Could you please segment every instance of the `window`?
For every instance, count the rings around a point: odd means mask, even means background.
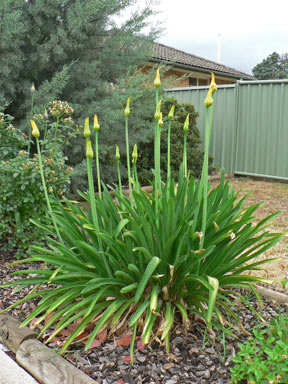
[[[191,77],[189,77],[189,86],[197,86],[197,78]]]

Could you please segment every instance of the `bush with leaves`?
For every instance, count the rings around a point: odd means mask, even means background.
[[[7,251],[16,250],[16,254],[20,257],[34,239],[42,239],[42,231],[31,223],[30,219],[45,217],[47,209],[43,193],[43,188],[39,171],[39,161],[37,155],[28,152],[29,147],[27,137],[12,125],[13,118],[8,115],[0,114],[0,130],[1,142],[0,151],[3,159],[0,163],[0,182],[1,186],[0,203],[0,214],[1,218],[0,229],[0,240],[2,250]],[[54,116],[52,104],[46,119],[41,115],[34,116],[42,127],[43,134],[42,147],[42,160],[45,166],[45,178],[48,192],[53,200],[66,194],[68,190],[72,168],[65,164],[66,159],[61,150],[62,143],[68,136],[67,131],[72,131],[70,135],[75,135],[71,128],[75,126],[72,120],[66,121],[63,116],[59,119]]]
[[[279,383],[284,384],[288,384],[288,367],[287,363],[288,349],[288,318],[284,315],[280,315],[276,318],[271,320],[267,327],[263,326],[253,330],[253,336],[243,344],[239,344],[240,350],[233,359],[235,365],[231,368],[232,378],[231,383],[237,384],[245,380],[250,384],[254,384],[258,383],[265,384],[274,384]]]
[[[195,110],[193,105],[178,102],[175,98],[164,98],[162,104],[162,111],[164,118],[164,123],[168,121],[168,113],[173,104],[175,107],[175,113],[170,135],[171,155],[170,161],[171,171],[171,177],[177,180],[179,171],[183,156],[183,142],[184,136],[183,125],[187,115],[189,114],[190,125],[187,137],[187,165],[191,176],[200,177],[202,168],[204,154],[200,147],[201,141],[200,134],[196,124],[198,114]],[[154,169],[153,157],[154,149],[154,139],[152,135],[149,141],[139,143],[138,176],[139,180],[142,185],[149,183],[153,178],[151,169]],[[167,172],[168,124],[165,124],[165,126],[161,131],[161,176],[164,177]],[[209,175],[214,169],[212,162],[212,157],[209,160]]]
[[[29,261],[46,263],[47,269],[17,271],[22,277],[9,285],[19,285],[20,289],[34,284],[38,289],[9,308],[34,298],[40,298],[37,306],[22,324],[27,324],[33,319],[41,327],[40,337],[52,326],[52,331],[46,341],[50,341],[72,323],[75,328],[63,344],[61,351],[65,351],[73,342],[85,341],[87,350],[100,332],[106,328],[110,336],[123,329],[131,331],[131,358],[133,363],[133,351],[136,334],[141,337],[144,345],[160,339],[169,351],[169,335],[175,323],[182,322],[183,330],[187,329],[194,315],[202,318],[209,330],[214,326],[219,328],[224,321],[223,311],[239,320],[231,308],[231,288],[237,286],[248,286],[253,290],[251,283],[268,280],[250,274],[264,261],[258,261],[257,256],[281,239],[281,234],[265,232],[266,223],[274,214],[255,225],[253,214],[260,204],[244,208],[245,197],[239,199],[222,175],[220,184],[209,192],[208,175],[209,160],[208,151],[211,132],[213,105],[213,94],[217,88],[213,78],[205,103],[207,111],[205,150],[201,177],[197,184],[188,173],[187,138],[189,127],[189,115],[185,120],[183,128],[184,132],[183,163],[179,175],[177,189],[174,179],[161,179],[160,149],[161,102],[157,100],[160,81],[159,70],[156,77],[155,148],[154,154],[155,172],[152,194],[147,194],[138,183],[137,168],[138,153],[136,144],[133,149],[131,165],[129,146],[129,131],[130,99],[128,99],[124,114],[129,188],[129,196],[125,195],[122,190],[119,147],[115,148],[119,186],[110,192],[104,185],[100,195],[95,196],[92,167],[93,163],[93,152],[88,117],[84,124],[89,191],[80,195],[87,200],[88,212],[80,204],[68,200],[54,208],[52,214],[54,227],[37,224],[47,229],[47,248],[31,245]],[[96,118],[94,122],[97,183],[100,183],[98,151],[98,127]],[[170,128],[173,118],[173,106],[168,115]],[[33,273],[33,277],[22,278]],[[36,134],[37,148],[39,139]],[[246,300],[239,294],[240,300]]]

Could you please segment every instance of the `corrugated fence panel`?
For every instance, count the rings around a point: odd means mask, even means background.
[[[288,140],[288,80],[266,80],[262,81],[239,81],[234,85],[219,86],[214,98],[214,114],[210,149],[210,153],[214,158],[214,164],[224,168],[227,173],[269,177],[288,180],[288,152],[287,148]],[[204,146],[205,128],[205,108],[203,104],[208,87],[191,87],[167,90],[167,95],[172,96],[180,101],[193,104],[199,115],[198,126]]]
[[[214,164],[225,169],[226,173],[233,173],[234,169],[235,157],[235,105],[236,100],[235,85],[222,85],[224,86],[219,86],[217,91],[214,95],[214,111],[210,147],[210,154],[214,159]],[[188,87],[186,88],[179,88],[167,90],[166,91],[167,96],[174,97],[181,102],[193,104],[195,106],[195,110],[200,114],[197,122],[197,126],[200,132],[202,143],[202,147],[204,147],[205,129],[205,110],[204,101],[207,93],[208,87]]]
[[[287,81],[275,82],[239,82],[239,89],[238,119],[237,130],[237,147],[235,173],[249,175],[256,175],[277,178],[288,178],[288,153],[287,149],[288,137],[288,85]]]

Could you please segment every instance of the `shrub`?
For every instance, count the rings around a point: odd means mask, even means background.
[[[272,319],[268,327],[260,327],[252,331],[253,335],[249,340],[244,343],[239,345],[240,350],[233,359],[234,365],[231,369],[232,379],[231,383],[239,383],[243,380],[247,380],[250,384],[257,383],[266,384],[279,383],[283,384],[288,383],[288,368],[287,364],[288,348],[288,318],[284,315],[280,315],[277,319]]]
[[[0,214],[1,218],[0,229],[0,236],[2,251],[16,249],[16,256],[21,256],[33,240],[42,238],[43,232],[31,223],[30,219],[44,217],[47,210],[46,203],[43,194],[43,188],[39,171],[39,163],[37,155],[29,154],[27,137],[12,125],[13,118],[8,115],[1,114],[0,128],[1,142],[0,151],[4,159],[0,163],[0,181],[1,185],[0,204]],[[47,120],[41,115],[35,116],[45,136],[41,142],[42,146],[42,160],[45,165],[45,177],[48,191],[52,199],[61,197],[67,192],[72,169],[64,164],[66,159],[61,150],[61,143],[68,137],[67,130],[71,130],[72,125],[69,120],[69,126],[62,116],[58,116],[50,120],[53,109],[49,108],[49,114]],[[57,135],[57,130],[61,130]]]
[[[152,194],[147,194],[139,185],[136,166],[138,154],[136,145],[133,149],[131,165],[129,151],[128,132],[130,108],[128,99],[125,111],[125,135],[127,142],[127,163],[129,186],[129,197],[122,193],[119,152],[117,146],[116,157],[119,186],[110,193],[106,187],[102,186],[103,193],[95,197],[92,168],[93,154],[90,137],[89,118],[85,120],[84,133],[86,140],[86,150],[89,191],[80,195],[88,201],[88,212],[78,203],[66,200],[53,210],[54,228],[38,222],[47,232],[47,248],[31,245],[30,256],[26,261],[45,262],[49,269],[19,271],[15,274],[25,275],[33,273],[34,277],[22,278],[9,284],[23,288],[32,284],[42,288],[9,307],[36,297],[40,298],[37,308],[24,320],[23,325],[38,317],[37,324],[47,319],[41,328],[40,337],[53,325],[53,330],[46,342],[51,340],[73,322],[74,329],[61,348],[63,353],[74,340],[85,342],[87,350],[99,332],[106,328],[110,336],[124,329],[131,329],[131,357],[133,361],[133,346],[137,332],[142,338],[143,345],[160,338],[169,352],[169,334],[174,324],[182,321],[184,331],[195,314],[202,318],[209,330],[214,326],[220,326],[223,322],[223,311],[238,319],[231,309],[231,286],[247,286],[252,288],[251,282],[268,280],[248,274],[264,262],[257,261],[257,256],[279,241],[281,234],[264,231],[266,224],[275,214],[254,225],[253,215],[259,204],[244,208],[245,197],[239,200],[222,173],[221,183],[209,193],[208,176],[208,149],[211,131],[213,106],[212,95],[217,85],[212,81],[205,103],[207,111],[205,150],[201,178],[197,183],[188,175],[186,147],[189,117],[184,122],[184,139],[183,162],[179,175],[177,189],[174,180],[169,178],[164,185],[161,180],[160,155],[160,140],[161,102],[157,102],[155,117],[155,173]],[[94,123],[96,148],[96,174],[100,183],[97,151],[98,131]],[[158,72],[155,80],[157,101],[160,78]],[[169,123],[173,118],[172,108],[169,114]]]
[[[190,123],[187,139],[187,164],[190,175],[197,178],[200,177],[203,163],[203,152],[200,147],[201,141],[200,134],[196,124],[198,113],[196,113],[193,105],[178,102],[175,98],[164,98],[162,104],[162,111],[164,118],[164,123],[167,123],[170,108],[175,104],[175,113],[173,123],[171,130],[171,156],[170,160],[171,170],[171,177],[177,181],[180,166],[183,158],[183,142],[184,136],[183,125],[188,114]],[[139,158],[137,162],[138,170],[138,177],[141,184],[146,184],[153,180],[152,169],[154,169],[153,155],[154,151],[154,139],[152,135],[150,141],[143,143],[139,142]],[[167,176],[167,158],[168,136],[167,124],[161,131],[161,176],[165,181]],[[212,158],[209,159],[209,174],[215,169],[212,165]]]

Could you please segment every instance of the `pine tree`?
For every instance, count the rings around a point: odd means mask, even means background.
[[[259,80],[274,79],[283,79],[287,78],[288,72],[288,59],[287,54],[280,55],[274,52],[265,59],[260,63],[255,66],[252,70],[253,75]]]
[[[36,84],[35,107],[43,108],[47,102],[56,97],[71,103],[78,115],[91,114],[98,110],[105,97],[111,93],[111,88],[117,84],[117,80],[126,73],[129,68],[142,60],[147,52],[145,45],[147,40],[141,32],[152,12],[150,5],[138,12],[132,14],[129,20],[123,22],[121,27],[117,27],[113,19],[121,11],[134,4],[136,0],[29,0],[23,1],[1,0],[0,10],[2,17],[0,22],[1,34],[0,69],[2,75],[1,82],[4,86],[1,92],[0,105],[10,102],[7,112],[15,116],[17,122],[29,114],[30,108],[30,90],[32,83]],[[149,40],[155,36],[153,32],[147,36]],[[136,35],[138,39],[135,45]]]
[[[27,31],[27,26],[25,22],[22,18],[21,5],[24,1],[1,0],[0,5],[0,76],[1,80],[0,95],[0,109],[4,110],[5,107],[16,98],[21,86],[17,80],[20,76],[20,72],[25,60],[25,56],[22,50],[25,43],[25,35]]]
[[[115,143],[124,136],[121,130],[123,119],[123,110],[128,96],[132,96],[134,108],[137,112],[137,118],[131,117],[132,126],[131,133],[131,145],[150,135],[150,128],[146,124],[145,115],[149,109],[142,106],[151,90],[145,87],[139,92],[140,86],[143,82],[143,75],[134,71],[146,58],[150,47],[149,42],[153,40],[159,31],[152,30],[145,34],[141,31],[147,26],[147,20],[153,12],[152,8],[155,0],[150,0],[144,8],[135,11],[119,26],[114,20],[121,12],[136,4],[137,0],[0,0],[1,21],[0,70],[1,79],[0,106],[8,105],[5,112],[15,117],[15,125],[27,131],[29,127],[28,121],[31,116],[31,85],[34,84],[36,90],[33,96],[33,113],[42,113],[50,101],[57,99],[68,101],[75,111],[79,124],[83,123],[84,117],[98,113],[101,126],[101,151],[102,167],[107,176],[106,181],[110,178],[114,153]],[[83,158],[83,140],[79,140],[66,152],[72,165],[78,165]]]

